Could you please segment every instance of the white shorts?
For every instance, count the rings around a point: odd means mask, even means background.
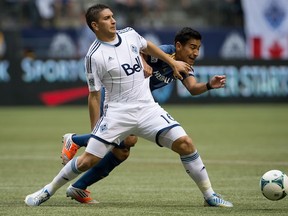
[[[109,145],[115,146],[120,144],[121,141],[131,134],[138,136],[162,146],[171,147],[171,144],[164,144],[163,137],[159,140],[161,133],[175,127],[174,132],[169,134],[169,140],[172,142],[181,137],[187,134],[176,120],[174,120],[158,103],[150,102],[148,103],[127,104],[115,103],[109,104],[103,115],[96,125],[91,134],[91,138],[85,151],[99,157],[103,156],[110,150]],[[101,143],[107,145],[104,149],[95,144],[96,140]]]

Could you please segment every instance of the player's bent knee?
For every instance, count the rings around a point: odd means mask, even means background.
[[[196,149],[192,142],[192,139],[188,136],[185,136],[181,137],[172,143],[172,150],[176,152],[181,155],[187,155],[192,153],[196,151]]]
[[[124,141],[125,145],[125,146],[130,147],[136,146],[134,145],[137,143],[138,139],[138,137],[133,135],[129,135],[131,136],[126,137]]]
[[[121,149],[117,148],[114,148],[112,151],[115,157],[120,160],[123,161],[127,159],[129,157],[130,153],[130,148],[125,148]]]

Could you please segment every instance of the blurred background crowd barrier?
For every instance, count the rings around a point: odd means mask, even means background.
[[[162,103],[183,103],[236,102],[250,103],[257,102],[288,102],[288,0],[146,0],[105,0],[101,1],[81,0],[1,0],[0,5],[0,92],[1,100],[0,105],[40,105],[55,106],[65,104],[86,104],[88,92],[85,79],[83,58],[95,37],[91,30],[86,26],[84,14],[87,8],[96,3],[104,3],[110,5],[113,9],[118,29],[131,26],[147,39],[157,44],[173,44],[175,33],[183,27],[188,26],[198,30],[203,36],[199,59],[195,65],[195,72],[198,80],[205,82],[214,74],[227,74],[227,87],[221,90],[211,91],[196,97],[191,97],[178,81],[154,93],[156,100]]]

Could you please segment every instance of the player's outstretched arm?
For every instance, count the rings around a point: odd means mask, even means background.
[[[207,83],[199,82],[199,84],[195,78],[196,77],[191,76],[187,77],[183,82],[184,85],[191,95],[198,95],[203,93],[211,89],[214,89],[221,88],[225,87],[226,81],[226,76],[224,75],[214,75]]]
[[[209,82],[211,87],[214,89],[218,88],[222,88],[225,87],[226,81],[226,76],[224,75],[216,75],[212,77]]]

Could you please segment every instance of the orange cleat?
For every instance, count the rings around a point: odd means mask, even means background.
[[[81,203],[88,204],[95,204],[99,203],[99,202],[90,197],[90,192],[88,190],[84,190],[77,188],[76,188],[71,185],[67,188],[66,194],[68,198],[69,196],[70,198],[75,200]]]
[[[77,152],[79,148],[79,146],[72,141],[72,136],[75,134],[71,133],[68,133],[63,136],[62,141],[63,145],[61,155],[62,160],[62,164],[65,165],[74,157]]]

